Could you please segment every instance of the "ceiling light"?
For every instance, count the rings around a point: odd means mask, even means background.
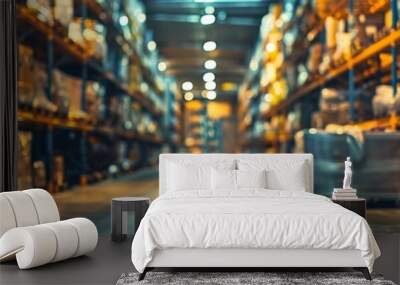
[[[233,91],[237,89],[237,84],[233,82],[228,81],[221,83],[221,87],[222,91]]]
[[[191,92],[186,92],[184,95],[184,97],[186,101],[190,101],[193,100],[194,96],[195,95]]]
[[[252,71],[256,71],[258,68],[258,62],[253,58],[250,62],[250,68]]]
[[[217,42],[212,41],[208,41],[204,43],[203,46],[203,50],[206,51],[211,51],[215,50],[217,46],[216,43]]]
[[[161,62],[158,63],[158,70],[162,72],[166,70],[167,66],[166,67],[166,63],[161,61]]]
[[[214,2],[214,0],[194,0],[195,3],[210,3]]]
[[[157,45],[155,41],[152,40],[148,42],[147,47],[149,51],[154,51],[157,47]]]
[[[209,81],[213,81],[215,80],[215,76],[214,73],[210,72],[208,72],[203,75],[203,80],[207,82]]]
[[[186,81],[182,83],[182,89],[185,91],[190,91],[193,89],[193,85],[192,82],[188,81]]]
[[[216,61],[214,60],[207,60],[204,64],[205,69],[215,69],[216,67]]]
[[[213,100],[216,99],[217,94],[216,93],[215,91],[208,91],[207,93],[207,97],[209,100]]]
[[[216,88],[216,83],[213,81],[209,81],[205,83],[205,88],[208,90],[215,90]]]
[[[124,15],[119,18],[119,22],[121,26],[126,26],[129,22],[129,20],[127,16],[125,15]]]
[[[142,23],[146,21],[146,15],[144,13],[140,13],[138,17],[139,22]]]
[[[215,17],[214,15],[206,14],[208,15],[203,15],[200,20],[201,24],[204,25],[209,25],[215,23]]]
[[[208,14],[214,14],[215,10],[213,6],[207,6],[205,9],[205,13]]]
[[[266,47],[268,52],[274,52],[276,49],[276,44],[275,44],[271,42],[269,43],[268,43]]]

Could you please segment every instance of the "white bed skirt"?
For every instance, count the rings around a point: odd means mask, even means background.
[[[153,259],[146,267],[366,267],[365,261],[362,259],[360,250],[340,250],[318,249],[216,249],[170,248],[172,249],[155,250]]]

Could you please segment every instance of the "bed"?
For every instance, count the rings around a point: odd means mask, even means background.
[[[141,222],[132,244],[132,261],[136,269],[141,273],[138,279],[143,279],[147,271],[156,268],[210,267],[237,268],[241,270],[245,268],[296,267],[351,267],[362,271],[365,277],[369,280],[375,258],[379,258],[380,252],[367,222],[360,216],[332,202],[327,198],[313,193],[313,158],[311,154],[161,154],[159,164],[159,198],[155,199]]]

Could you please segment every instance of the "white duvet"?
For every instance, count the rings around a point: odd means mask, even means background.
[[[374,260],[380,256],[380,252],[369,226],[365,219],[354,213],[332,202],[328,198],[318,195],[305,192],[249,189],[231,192],[222,192],[210,194],[194,191],[174,192],[165,194],[155,200],[141,222],[132,244],[132,261],[136,269],[141,273],[152,258],[155,249],[176,248],[249,248],[334,249],[359,249],[367,267],[372,271]]]

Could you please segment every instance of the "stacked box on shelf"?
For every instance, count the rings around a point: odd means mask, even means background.
[[[72,0],[54,0],[54,19],[64,26],[64,27],[68,27],[68,24],[72,21],[74,12],[74,1]]]
[[[68,34],[69,38],[84,49],[86,55],[100,60],[104,59],[107,53],[107,47],[105,39],[105,28],[103,25],[92,19],[75,18],[72,22],[69,23],[68,30]]]
[[[100,85],[98,82],[90,81],[88,81],[86,87],[86,103],[87,113],[93,121],[103,121],[105,117],[105,106],[104,99],[105,91],[104,86]]]
[[[321,92],[319,107],[319,112],[313,114],[313,127],[320,128],[324,128],[328,124],[334,123],[341,124],[348,124],[351,120],[349,113],[349,105],[345,91],[341,91],[333,89],[324,88]]]
[[[44,162],[45,161],[39,160],[33,162],[33,187],[42,188],[47,188],[47,177],[46,166]]]
[[[61,155],[57,155],[53,157],[54,172],[52,181],[53,183],[52,187],[53,191],[54,192],[58,192],[64,190],[65,186],[64,167],[64,157]]]
[[[397,94],[393,94],[393,88],[388,85],[378,85],[375,91],[375,95],[372,100],[372,105],[374,116],[378,118],[383,117],[387,117],[393,112],[400,113],[400,86],[397,87]]]
[[[67,75],[61,71],[57,69],[53,71],[53,89],[52,96],[54,104],[58,107],[58,113],[62,116],[68,116],[69,111],[70,107],[70,87],[72,87],[68,85],[68,79],[66,79]]]
[[[130,62],[129,58],[126,54],[124,55],[123,55],[120,61],[118,72],[117,76],[124,82],[129,82],[129,68]]]
[[[34,87],[33,82],[32,73],[33,75],[33,51],[30,47],[20,44],[18,46],[18,91],[19,96],[18,97],[19,103],[21,107],[28,107],[32,106],[33,102]]]
[[[142,80],[141,72],[140,69],[139,65],[132,62],[130,65],[129,70],[129,77],[128,84],[129,92],[133,93],[140,89],[140,83]]]
[[[51,2],[50,0],[22,0],[23,4],[25,2],[26,6],[37,14],[38,19],[51,25],[53,25],[53,13],[52,9]]]
[[[57,106],[48,100],[46,90],[47,92],[47,70],[45,65],[33,59],[33,50],[25,45],[19,45],[18,70],[18,79],[19,97],[18,97],[21,108],[33,108],[40,111],[53,113],[57,111]]]
[[[82,88],[82,81],[80,78],[72,76],[58,70],[54,71],[54,77],[55,81],[53,85],[56,90],[55,97],[57,103],[58,101],[58,107],[62,109],[64,113],[67,109],[69,118],[76,119],[87,119],[87,113],[83,112],[81,104]]]
[[[121,126],[123,121],[122,114],[123,113],[122,108],[123,107],[120,98],[114,95],[110,96],[108,104],[108,110],[107,123],[111,126],[115,127],[119,127]]]
[[[58,109],[56,105],[48,99],[47,94],[47,69],[45,65],[38,61],[34,61],[33,70],[33,80],[34,92],[32,105],[33,105],[34,110],[47,113],[54,114]]]
[[[32,176],[31,148],[32,134],[31,132],[19,131],[18,136],[18,151],[17,153],[18,157],[17,162],[18,160],[17,167],[17,185],[18,189],[22,190],[32,188],[33,185]]]

